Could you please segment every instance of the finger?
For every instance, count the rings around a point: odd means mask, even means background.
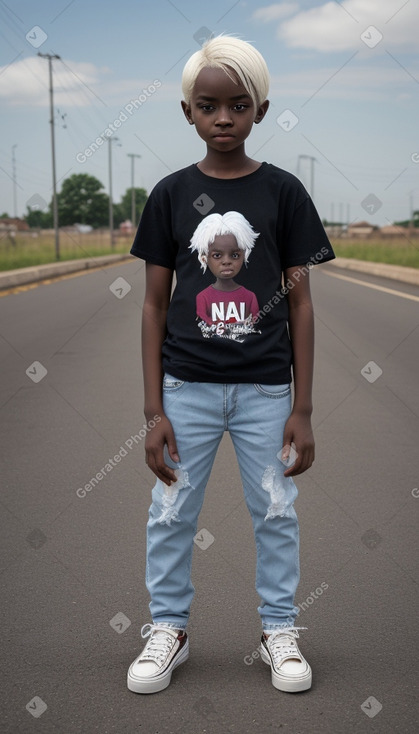
[[[284,474],[285,477],[289,477],[294,476],[300,473],[301,473],[304,459],[303,455],[299,454],[301,455],[298,455],[293,465],[287,468]]]
[[[174,483],[178,480],[173,470],[166,466],[165,468],[161,469],[155,467],[149,466],[149,467],[158,479],[168,486],[171,486],[172,482]]]
[[[284,444],[281,450],[281,460],[284,462],[288,461],[289,457],[290,457],[291,447],[291,442],[284,441]]]
[[[310,449],[308,450],[304,450],[298,455],[295,463],[285,472],[284,471],[284,476],[290,477],[299,475],[303,473],[308,470],[311,466],[314,460],[314,450]]]
[[[148,452],[148,466],[153,473],[162,481],[169,486],[172,482],[176,482],[177,478],[174,469],[166,465],[162,452],[159,454],[155,454],[151,452]]]
[[[176,463],[180,463],[180,458],[178,453],[177,446],[174,434],[168,439],[167,443],[167,447],[170,458]]]

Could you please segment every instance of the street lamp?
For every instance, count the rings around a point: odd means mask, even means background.
[[[114,136],[108,136],[108,157],[109,179],[109,218],[110,238],[110,242],[111,250],[115,249],[114,248],[114,228],[113,207],[112,184],[112,155],[111,150],[112,141],[118,142],[120,139]]]
[[[141,155],[135,154],[127,154],[127,156],[131,158],[131,220],[133,229],[135,230],[136,224],[136,203],[135,199],[134,178],[134,164],[135,158],[141,158]]]

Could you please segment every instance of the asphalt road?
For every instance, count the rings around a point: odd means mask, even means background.
[[[144,585],[145,525],[153,477],[143,463],[140,328],[144,270],[139,260],[33,287],[0,298],[2,503],[1,580],[3,640],[0,668],[2,690],[1,732],[193,734],[300,732],[412,732],[417,730],[415,676],[417,672],[417,549],[419,498],[418,450],[419,406],[419,289],[324,267],[311,274],[316,315],[315,428],[317,457],[312,469],[298,480],[297,510],[301,527],[301,579],[296,601],[300,605],[301,647],[313,668],[313,689],[303,694],[284,694],[271,687],[269,669],[257,656],[260,633],[254,578],[255,556],[252,533],[229,436],[223,439],[207,491],[199,527],[212,542],[195,546],[193,575],[196,591],[189,628],[191,659],[174,673],[171,687],[159,694],[141,697],[126,690],[126,670],[141,648],[140,627],[149,621],[148,598]],[[89,492],[83,489],[107,463],[109,467]]]

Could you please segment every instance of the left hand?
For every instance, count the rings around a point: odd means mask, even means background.
[[[282,456],[285,460],[289,457],[292,445],[297,454],[295,463],[284,472],[284,477],[290,477],[295,476],[304,472],[311,467],[315,457],[315,446],[311,423],[310,415],[291,412],[284,429]]]

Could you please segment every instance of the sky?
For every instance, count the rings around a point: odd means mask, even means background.
[[[411,209],[419,209],[419,56],[418,52],[419,4],[416,0],[320,0],[271,3],[255,0],[217,0],[201,3],[191,0],[154,0],[150,2],[95,0],[0,0],[0,95],[2,130],[0,145],[0,212],[14,216],[14,191],[18,217],[26,213],[28,205],[42,207],[52,196],[48,61],[37,53],[60,56],[52,61],[54,88],[54,111],[58,191],[64,179],[75,173],[88,173],[98,178],[109,193],[109,151],[111,147],[113,200],[117,203],[130,185],[134,159],[134,184],[150,191],[161,178],[205,157],[205,145],[182,114],[180,81],[184,63],[210,34],[230,33],[254,44],[265,58],[271,75],[270,108],[262,123],[254,127],[246,145],[247,154],[259,161],[267,161],[298,175],[312,195],[321,218],[346,222],[368,221],[379,226],[410,218]],[[102,135],[109,135],[109,125],[115,130],[112,142],[94,143]],[[16,175],[14,184],[13,155]]]

